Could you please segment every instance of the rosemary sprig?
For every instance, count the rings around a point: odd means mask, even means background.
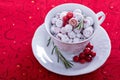
[[[51,41],[51,36],[48,40],[47,47],[48,47]]]
[[[59,60],[60,59],[66,68],[66,69],[71,68],[73,64],[71,63],[67,60],[66,59],[58,49],[59,48],[55,47],[55,53],[56,53],[58,57],[58,62]]]
[[[57,46],[54,45],[54,41],[53,43],[53,47],[54,46],[51,53],[52,55],[54,52],[54,50],[58,58],[57,61],[58,62],[61,60],[64,65],[66,69],[71,68],[72,68],[73,64],[66,59],[58,49]],[[47,48],[48,47],[51,41],[51,39],[50,37],[47,44]]]

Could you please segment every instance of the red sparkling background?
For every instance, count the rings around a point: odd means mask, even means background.
[[[120,0],[0,0],[0,80],[62,80],[111,80],[120,80],[120,21],[119,23],[120,15]],[[45,16],[49,10],[57,5],[64,3],[69,3],[67,2],[78,3],[83,4],[89,7],[94,11],[97,13],[97,12],[102,11],[106,14],[106,18],[103,24],[102,23],[103,28],[107,31],[110,37],[112,46],[111,54],[110,56],[104,65],[95,71],[91,73],[83,75],[72,77],[67,77],[59,75],[56,74],[48,71],[40,65],[33,55],[31,47],[31,41],[34,33],[38,26],[42,24],[44,21]]]

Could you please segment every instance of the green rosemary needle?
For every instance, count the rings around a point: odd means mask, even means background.
[[[56,46],[54,46],[51,53],[52,55],[54,52],[54,50]]]
[[[51,41],[51,36],[48,40],[47,47],[48,47]]]
[[[77,29],[78,28],[79,29],[83,28],[83,19],[78,25]]]

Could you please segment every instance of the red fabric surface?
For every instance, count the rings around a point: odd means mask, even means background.
[[[120,0],[0,0],[0,80],[62,80],[111,80],[120,80],[120,8],[119,3],[120,5]],[[69,77],[58,75],[49,71],[48,71],[40,65],[33,55],[31,47],[31,41],[34,33],[38,26],[42,24],[44,21],[45,16],[49,10],[57,5],[64,3],[68,3],[66,2],[78,3],[83,4],[89,7],[94,11],[97,13],[97,12],[102,11],[106,14],[106,18],[103,24],[102,23],[103,28],[107,31],[110,37],[112,46],[111,54],[110,56],[103,66],[91,73],[83,75],[73,77]]]

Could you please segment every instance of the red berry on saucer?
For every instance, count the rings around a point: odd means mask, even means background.
[[[92,46],[89,42],[88,44],[83,51],[83,52],[80,53],[78,57],[78,55],[73,57],[73,61],[76,62],[80,62],[78,63],[84,64],[86,62],[91,62],[92,60],[96,55],[96,54],[93,50],[92,52],[93,46],[93,44]]]
[[[91,45],[91,43],[89,42],[86,47],[92,46]]]
[[[84,59],[85,57],[85,53],[83,52],[79,54],[79,59]]]
[[[90,53],[92,57],[95,57],[96,55],[96,53],[92,51],[90,52],[92,53]]]
[[[87,46],[84,50],[84,53],[90,53],[91,49],[88,47]]]
[[[74,56],[73,59],[74,62],[79,62],[79,56]]]
[[[78,61],[82,64],[83,64],[87,61],[85,59],[81,59]]]
[[[91,44],[89,43],[91,42],[89,42],[86,47],[88,47],[92,50],[93,49],[93,45]]]
[[[90,49],[92,50],[93,49],[93,45],[89,46]]]
[[[84,54],[87,56],[90,55],[90,52]]]
[[[68,12],[66,16],[70,19],[71,18],[73,17],[73,13],[72,12]]]
[[[90,55],[86,56],[85,60],[88,62],[91,62],[92,61],[92,57],[93,56]]]

